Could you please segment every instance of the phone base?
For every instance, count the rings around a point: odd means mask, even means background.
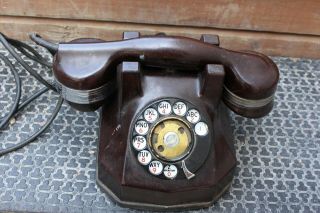
[[[97,183],[110,197],[115,202],[124,207],[146,210],[168,211],[185,210],[204,208],[211,206],[231,185],[236,164],[235,153],[227,108],[225,104],[221,102],[215,111],[215,117],[213,121],[213,126],[214,132],[212,145],[209,152],[208,158],[201,168],[197,171],[194,178],[190,179],[184,178],[185,179],[164,180],[147,173],[137,163],[136,156],[132,155],[132,151],[127,143],[127,133],[117,121],[113,115],[117,109],[117,105],[106,105],[102,108],[101,115],[100,140],[97,162]],[[123,118],[123,123],[127,120]]]
[[[225,178],[221,184],[222,187],[219,192],[218,190],[214,196],[211,201],[203,202],[186,203],[182,204],[170,205],[163,205],[147,203],[134,202],[130,201],[122,200],[115,194],[113,192],[111,189],[97,178],[97,183],[100,188],[110,197],[112,201],[117,203],[118,204],[123,207],[132,208],[140,210],[146,210],[167,211],[171,211],[192,210],[204,208],[207,208],[211,206],[226,192],[227,192],[230,187],[232,183],[234,170],[232,170]],[[137,190],[137,195],[139,195],[144,192],[138,192]],[[194,192],[189,192],[192,193]]]
[[[110,197],[114,201],[122,206],[143,210],[172,211],[206,208],[212,205],[231,185],[236,164],[235,153],[227,106],[221,101],[221,97],[225,73],[223,65],[208,64],[200,74],[191,72],[183,75],[178,71],[142,66],[137,62],[123,62],[118,68],[118,92],[105,103],[101,110],[100,130],[97,163],[97,183]],[[160,99],[169,101],[170,98],[176,99],[172,104],[177,100],[193,104],[192,108],[197,108],[202,114],[202,121],[207,122],[210,133],[207,137],[199,138],[197,147],[205,147],[198,152],[193,149],[189,156],[195,157],[187,163],[180,165],[176,164],[177,174],[173,179],[163,177],[152,174],[138,162],[136,150],[133,149],[132,144],[131,130],[136,120],[147,105]],[[212,45],[219,45],[218,36],[203,35],[201,40]],[[139,37],[139,33],[124,33],[124,39]]]

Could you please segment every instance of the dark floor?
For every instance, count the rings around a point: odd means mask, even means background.
[[[233,124],[238,162],[235,177],[230,190],[213,207],[200,211],[203,212],[320,212],[320,60],[295,59],[275,57],[274,61],[278,64],[281,72],[281,79],[276,96],[275,108],[269,116],[256,120],[243,118],[232,113]],[[95,155],[97,143],[98,121],[98,113],[82,113],[76,111],[64,104],[59,114],[50,129],[32,144],[18,151],[0,158],[0,211],[68,212],[112,212],[129,211],[114,203],[104,194],[100,191],[95,182]],[[11,144],[26,137],[40,127],[50,115],[58,98],[53,93],[48,93],[37,100],[18,116],[14,125],[4,131],[0,131],[0,147],[6,147]],[[5,114],[14,96],[15,85],[12,76],[6,67],[0,61],[0,118]],[[20,71],[23,83],[24,95],[32,93],[41,87],[36,81],[28,76],[24,71]],[[33,65],[41,74],[50,78],[50,71],[42,69],[39,65]],[[0,46],[0,52],[6,53]]]

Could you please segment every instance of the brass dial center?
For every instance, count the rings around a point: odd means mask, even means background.
[[[149,144],[156,155],[165,160],[170,161],[174,161],[179,160],[186,156],[189,152],[192,147],[192,139],[190,130],[188,126],[182,121],[178,119],[174,118],[168,118],[170,119],[163,120],[156,124],[152,130],[149,139]]]

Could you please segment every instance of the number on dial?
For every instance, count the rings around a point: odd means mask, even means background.
[[[172,179],[176,177],[178,172],[177,167],[174,165],[168,165],[166,166],[165,167],[163,172],[164,174],[164,176],[170,179]]]
[[[132,141],[134,148],[138,151],[143,150],[146,146],[147,142],[146,144],[146,140],[145,137],[141,136],[136,136],[135,138],[134,136],[133,143]]]
[[[172,109],[171,110],[171,105],[170,103],[166,101],[163,101],[159,103],[158,108],[158,112],[162,115],[168,115],[170,114]]]
[[[145,110],[144,115],[145,120],[146,120],[151,123],[153,123],[158,117],[158,113],[155,109],[151,108],[149,108]]]
[[[158,175],[162,173],[163,167],[162,163],[159,161],[152,161],[149,165],[149,172],[154,175]]]
[[[178,102],[173,105],[173,110],[175,114],[180,116],[184,116],[187,110],[187,108],[186,104],[185,104],[182,102]]]
[[[147,122],[143,120],[140,120],[136,122],[135,127],[136,132],[141,135],[145,135],[148,131],[149,130],[149,126]]]
[[[143,150],[139,152],[138,155],[138,161],[143,165],[148,165],[152,159],[151,153],[150,152],[146,150]]]
[[[187,117],[186,115],[187,120],[191,123],[197,123],[200,119],[200,115],[198,111],[194,109],[189,110],[187,113]]]

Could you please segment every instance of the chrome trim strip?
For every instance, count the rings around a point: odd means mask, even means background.
[[[230,104],[236,105],[247,108],[257,108],[265,106],[274,100],[274,95],[272,95],[268,97],[267,98],[254,100],[250,99],[246,99],[241,97],[237,95],[232,92],[224,85],[223,95],[223,99],[227,102],[232,103]]]
[[[55,85],[57,86],[58,90],[63,98],[68,101],[73,103],[80,104],[90,104],[98,102],[103,100],[113,93],[114,92],[116,88],[116,84],[115,83],[110,81],[103,85],[97,88],[89,90],[78,90],[65,86],[61,83],[55,79]]]

